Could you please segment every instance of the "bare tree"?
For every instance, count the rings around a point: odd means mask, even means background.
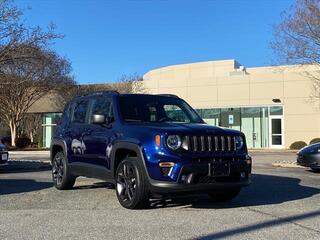
[[[65,89],[65,85],[74,85],[74,81],[70,76],[71,67],[69,61],[58,56],[52,51],[50,51],[49,47],[53,40],[63,36],[55,33],[53,25],[49,25],[47,30],[43,31],[40,27],[33,27],[27,26],[23,20],[23,11],[16,7],[11,0],[0,0],[0,100],[0,118],[10,127],[12,143],[14,147],[17,134],[17,129],[24,115],[33,104],[42,97],[50,92]]]
[[[277,55],[278,55],[280,64],[298,64],[302,66],[308,65],[312,65],[315,70],[313,71],[309,71],[303,72],[313,80],[313,86],[314,88],[311,96],[313,100],[320,101],[320,0],[297,0],[296,4],[282,14],[282,22],[275,27],[274,32],[274,41],[270,44]]]
[[[21,130],[21,135],[25,134],[25,135],[29,137],[31,141],[31,143],[34,143],[34,139],[36,139],[37,134],[38,134],[41,127],[41,114],[33,113],[27,113],[29,114],[25,114],[19,126],[19,127]]]
[[[68,61],[59,57],[53,52],[43,50],[33,46],[25,46],[28,48],[33,49],[33,58],[31,58],[27,61],[24,59],[15,59],[10,62],[8,61],[0,65],[0,115],[10,128],[12,141],[12,146],[15,146],[15,141],[17,134],[17,129],[24,115],[35,102],[50,92],[54,91],[58,91],[63,88],[74,85],[74,81],[69,75],[71,69]]]
[[[0,64],[17,59],[21,60],[25,59],[26,60],[33,58],[32,53],[32,49],[26,48],[23,46],[37,46],[43,48],[47,48],[50,42],[54,39],[60,38],[63,36],[54,32],[55,28],[53,24],[51,24],[47,27],[47,31],[43,31],[40,27],[32,27],[26,26],[23,20],[23,11],[22,11],[14,5],[12,0],[1,0],[0,3]]]
[[[117,91],[121,93],[141,93],[145,92],[145,91],[143,83],[143,79],[140,75],[136,74],[131,74],[133,75],[122,75],[118,81],[117,83],[112,84]]]
[[[142,77],[136,74],[130,75],[124,75],[120,77],[118,81],[114,83],[102,84],[73,85],[73,87],[60,91],[59,96],[56,96],[55,103],[58,108],[63,109],[66,103],[76,96],[80,95],[89,94],[94,92],[103,91],[116,91],[120,93],[143,93],[144,89],[142,80]]]

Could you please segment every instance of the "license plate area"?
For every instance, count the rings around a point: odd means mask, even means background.
[[[211,176],[214,177],[223,177],[230,176],[230,163],[228,162],[216,162],[211,164]]]
[[[1,160],[3,161],[7,161],[8,159],[8,154],[6,153],[2,153],[1,156]]]

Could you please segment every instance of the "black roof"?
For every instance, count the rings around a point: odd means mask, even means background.
[[[95,92],[81,95],[76,96],[75,99],[83,97],[87,97],[103,95],[115,95],[132,96],[138,95],[145,96],[156,96],[171,97],[180,98],[176,95],[172,94],[154,94],[136,93],[125,93],[121,94],[117,91],[97,91],[99,92]]]

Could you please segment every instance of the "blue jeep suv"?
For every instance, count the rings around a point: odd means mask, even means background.
[[[56,129],[51,145],[52,174],[54,185],[57,189],[68,189],[72,188],[78,176],[83,176],[101,179],[115,184],[117,198],[122,206],[130,209],[147,207],[151,195],[173,195],[179,193],[193,193],[198,192],[207,193],[216,201],[227,201],[237,196],[243,186],[247,186],[250,182],[251,168],[251,159],[248,154],[244,134],[235,130],[211,126],[205,123],[197,113],[182,99],[173,95],[124,94],[110,91],[97,93],[76,97],[66,106],[60,123]]]

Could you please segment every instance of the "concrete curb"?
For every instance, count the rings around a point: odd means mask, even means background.
[[[248,152],[251,153],[297,153],[299,150],[282,149],[248,149]]]
[[[12,162],[10,163],[50,163],[51,165],[51,161],[49,160],[34,160],[24,159],[26,160],[22,159],[18,159],[10,158],[8,162],[8,163]]]
[[[272,166],[275,167],[290,168],[306,168],[304,167],[299,165],[298,166],[296,162],[288,161],[278,161],[280,162],[276,162],[272,163]]]
[[[14,155],[36,155],[34,154],[39,155],[49,155],[50,153],[50,151],[9,151],[9,154]]]

